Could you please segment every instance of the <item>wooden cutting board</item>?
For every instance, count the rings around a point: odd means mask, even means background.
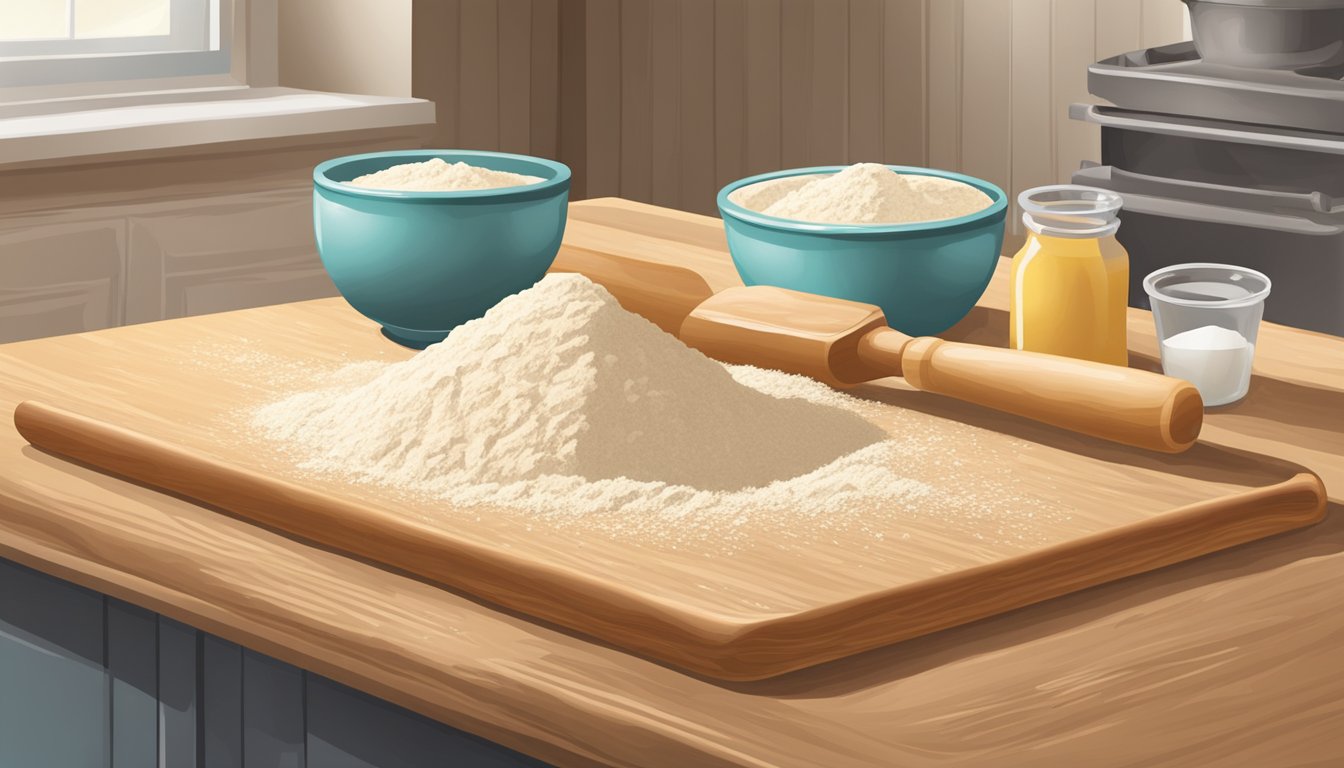
[[[955,625],[1318,521],[1325,512],[1325,492],[1315,474],[1285,461],[1200,444],[1178,456],[1148,454],[905,389],[899,382],[872,384],[855,392],[873,402],[869,420],[908,444],[898,471],[935,482],[937,489],[915,508],[862,510],[821,518],[804,509],[743,520],[699,520],[685,526],[652,526],[616,515],[546,521],[508,510],[454,508],[305,476],[247,433],[250,409],[295,391],[368,376],[368,365],[341,372],[345,364],[398,361],[411,353],[383,339],[374,326],[337,299],[196,318],[193,337],[182,339],[171,323],[47,341],[37,367],[13,371],[14,386],[45,403],[88,402],[91,387],[102,404],[97,413],[56,415],[41,441],[73,453],[89,446],[68,440],[74,430],[92,428],[100,438],[94,449],[118,471],[235,514],[425,578],[705,676],[739,681],[768,677]]]

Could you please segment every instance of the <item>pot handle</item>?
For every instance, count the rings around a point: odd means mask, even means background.
[[[1335,223],[1316,210],[1315,205],[1333,202],[1326,195],[1278,193],[1129,174],[1109,166],[1098,166],[1079,170],[1073,176],[1073,182],[1118,192],[1125,199],[1120,219],[1124,221],[1124,211],[1236,226],[1248,226],[1306,235],[1337,236],[1344,232],[1344,222]],[[1326,213],[1342,212],[1337,206]]]
[[[1115,191],[1122,194],[1127,191],[1142,194],[1173,197],[1216,205],[1264,210],[1283,209],[1330,214],[1344,211],[1344,204],[1337,203],[1334,197],[1321,192],[1297,193],[1258,189],[1159,177],[1127,171],[1111,166],[1108,171]]]

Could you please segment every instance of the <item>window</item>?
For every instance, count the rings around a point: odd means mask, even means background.
[[[231,0],[0,0],[0,87],[39,86],[85,82],[220,74],[230,72]]]

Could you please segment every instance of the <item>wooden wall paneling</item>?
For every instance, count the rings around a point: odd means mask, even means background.
[[[817,4],[812,26],[812,47],[813,53],[811,123],[809,156],[811,165],[831,165],[844,163],[847,153],[848,94],[847,90],[848,68],[848,0],[834,0]]]
[[[1096,60],[1095,33],[1087,34],[1087,30],[1095,30],[1095,3],[1076,0],[1054,0],[1050,42],[1052,53],[1053,118],[1056,127],[1055,164],[1056,182],[1067,184],[1083,160],[1099,160],[1099,132],[1094,125],[1068,119],[1068,108],[1071,103],[1090,100],[1087,88],[1087,67]]]
[[[715,0],[714,43],[714,116],[715,128],[714,143],[715,175],[712,194],[717,196],[717,191],[725,185],[744,176],[746,136],[746,104],[748,89],[746,78],[746,36],[747,14],[746,0]]]
[[[196,766],[198,735],[197,731],[198,701],[197,681],[199,633],[195,629],[160,615],[158,619],[158,678],[159,761],[161,765],[188,768]]]
[[[588,135],[586,126],[587,116],[587,57],[585,40],[587,23],[587,0],[563,0],[558,9],[559,37],[558,158],[569,166],[572,172],[571,199],[587,198],[587,173]]]
[[[0,682],[0,766],[107,766],[109,750],[107,678],[105,672],[104,641],[104,596],[0,559]]]
[[[1052,0],[1014,0],[1011,29],[1012,66],[1010,131],[1012,138],[1011,176],[1012,186],[1008,193],[1013,197],[1008,216],[1008,233],[1019,237],[1024,234],[1015,195],[1024,189],[1056,183],[1054,142],[1055,124],[1050,45],[1041,43],[1042,36],[1051,29]]]
[[[243,768],[303,768],[306,764],[304,714],[304,671],[285,663],[245,649],[243,653]]]
[[[655,150],[652,140],[652,103],[655,96],[651,87],[652,68],[651,53],[651,0],[620,0],[620,40],[619,193],[624,198],[646,202],[652,199],[652,168]]]
[[[533,45],[532,24],[532,0],[498,0],[498,28],[499,150],[527,154],[531,148],[532,64]]]
[[[813,101],[813,28],[815,4],[812,0],[781,0],[781,110],[783,119],[781,141],[782,167],[789,168],[806,166],[812,163],[811,145]]]
[[[679,3],[675,0],[654,0],[650,5],[650,138],[652,155],[650,165],[650,203],[676,208],[680,203],[681,187],[681,123],[680,112],[681,68],[681,16]]]
[[[1095,0],[1095,51],[1098,60],[1139,49],[1141,45],[1142,0]]]
[[[849,10],[847,94],[848,108],[848,128],[846,162],[881,162],[883,154],[883,83],[882,50],[884,30],[883,17],[884,13],[883,0],[849,0]]]
[[[620,194],[621,164],[621,6],[619,0],[586,0],[586,22],[587,112],[586,123],[588,147],[587,170],[587,197],[615,196]]]
[[[1184,30],[1185,10],[1185,3],[1165,0],[1136,0],[1140,4],[1141,24],[1139,47],[1146,48],[1177,42],[1187,38]]]
[[[558,157],[559,41],[559,0],[531,0],[531,38],[532,38],[530,91],[531,95],[530,116],[531,126],[530,130],[531,154],[551,158]]]
[[[928,9],[926,39],[927,51],[928,111],[927,115],[928,163],[931,167],[947,169],[961,168],[961,126],[962,50],[962,0],[931,0]]]
[[[700,213],[711,213],[714,209],[715,156],[714,151],[715,130],[714,107],[714,0],[679,0],[681,13],[680,46],[681,77],[680,98],[680,139],[681,188],[679,208]]]
[[[930,0],[885,0],[883,4],[882,45],[882,120],[883,162],[921,166],[928,165],[926,130],[928,109],[927,53],[926,26]]]
[[[498,18],[496,0],[461,0],[460,23],[458,45],[460,49],[458,135],[459,146],[470,149],[495,150],[499,145],[499,99]]]
[[[243,760],[243,702],[242,695],[243,673],[242,649],[237,644],[206,634],[201,645],[202,668],[201,679],[201,752],[203,768],[239,768]]]
[[[460,106],[459,40],[460,36],[459,18],[460,6],[459,0],[415,0],[412,7],[412,95],[436,102],[436,126],[429,145],[436,148],[454,148],[457,143],[457,122]]]
[[[962,35],[962,81],[960,110],[961,138],[961,168],[967,174],[990,181],[1008,192],[1012,189],[1011,169],[1014,140],[1012,129],[1012,25],[1013,5],[999,0],[964,0]]]
[[[126,223],[122,218],[45,224],[54,217],[13,218],[0,223],[0,321],[0,343],[115,326],[124,323],[127,276]]]
[[[138,768],[155,765],[159,754],[158,747],[158,623],[154,612],[108,597],[106,617],[106,666],[110,686],[111,768]]]
[[[782,168],[782,150],[781,71],[783,67],[781,44],[781,0],[749,0],[746,5],[745,58],[746,73],[745,148],[743,175],[753,175]]]

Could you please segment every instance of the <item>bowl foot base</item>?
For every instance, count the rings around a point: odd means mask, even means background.
[[[381,332],[385,337],[398,344],[413,349],[422,350],[432,344],[442,341],[448,335],[450,331],[418,331],[386,326],[382,326]]]

